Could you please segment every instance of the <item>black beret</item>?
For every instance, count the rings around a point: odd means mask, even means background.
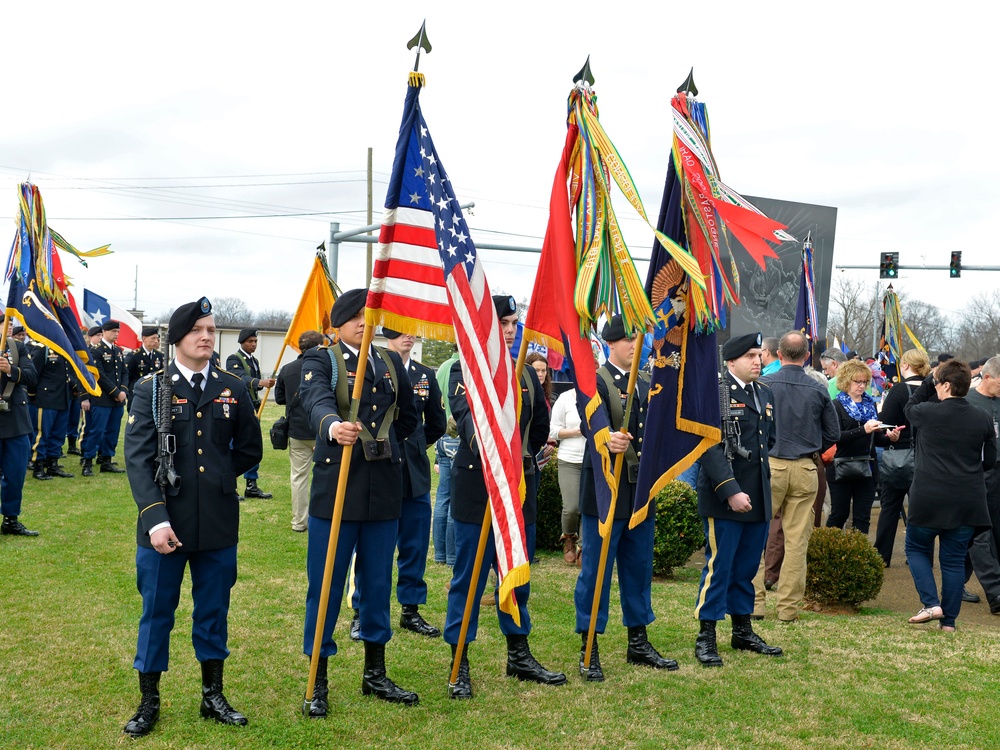
[[[141,333],[142,338],[158,334],[159,330],[157,326],[143,326]]]
[[[627,338],[623,318],[619,315],[615,315],[606,322],[602,330],[601,335],[602,339],[606,342],[612,342]]]
[[[101,326],[94,326],[87,330],[87,335],[90,337],[101,334],[102,330]]]
[[[196,301],[184,304],[176,309],[170,318],[168,326],[168,344],[174,345],[190,332],[197,320],[212,314],[212,307],[210,302],[205,296]]]
[[[384,337],[388,340],[393,340],[401,336],[401,333],[392,329],[387,328],[383,326],[382,331]]]
[[[18,335],[26,332],[23,326],[19,324],[15,323],[12,329],[11,335]]]
[[[101,327],[102,331],[120,330],[120,322],[115,320],[107,320]]]
[[[954,355],[949,353],[942,353],[938,356],[937,360],[939,364],[943,363],[952,359],[954,359]]]
[[[498,319],[512,315],[517,314],[517,306],[514,297],[509,295],[493,295],[492,297],[495,307]]]
[[[251,337],[257,337],[257,329],[253,328],[244,328],[239,332],[238,339],[238,343],[242,343]]]
[[[331,326],[337,328],[342,326],[355,317],[360,310],[364,308],[369,290],[362,288],[345,291],[335,302],[331,311]]]
[[[752,348],[762,348],[762,335],[758,332],[729,339],[723,346],[723,359],[727,361],[733,360],[742,356]]]

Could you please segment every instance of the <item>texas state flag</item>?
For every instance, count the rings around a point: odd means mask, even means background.
[[[100,326],[109,320],[119,321],[121,325],[118,339],[116,343],[121,347],[128,349],[137,349],[141,344],[141,335],[142,323],[130,313],[104,297],[85,288],[83,294],[83,301],[80,318],[87,327]]]

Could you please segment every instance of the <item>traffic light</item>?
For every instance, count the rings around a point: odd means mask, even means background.
[[[879,279],[896,279],[898,276],[898,266],[899,252],[887,252],[882,254],[879,269]]]
[[[951,251],[950,270],[950,278],[958,278],[961,276],[962,262],[962,251]]]

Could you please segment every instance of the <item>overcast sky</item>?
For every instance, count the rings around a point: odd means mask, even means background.
[[[113,255],[91,261],[89,270],[65,261],[73,281],[131,308],[138,268],[138,306],[150,317],[201,295],[243,297],[253,310],[296,307],[316,246],[327,237],[331,219],[345,228],[365,225],[367,148],[373,147],[375,221],[381,212],[413,54],[404,48],[425,16],[433,52],[420,60],[428,81],[420,101],[435,144],[461,201],[476,201],[469,223],[477,241],[540,247],[552,179],[565,133],[566,100],[573,77],[590,54],[602,123],[628,165],[650,215],[657,214],[670,147],[669,97],[693,65],[701,100],[709,106],[714,152],[725,182],[741,193],[838,207],[834,264],[876,263],[881,250],[899,250],[901,266],[948,263],[950,250],[964,250],[964,264],[998,264],[990,218],[996,214],[1000,149],[995,133],[994,32],[980,17],[932,12],[904,3],[701,2],[696,4],[552,3],[510,1],[505,3],[174,2],[169,4],[34,2],[6,6],[0,78],[5,105],[0,125],[0,212],[17,215],[17,183],[29,177],[41,188],[51,225],[81,249],[111,242]],[[997,287],[995,274],[967,271],[956,281],[942,271],[903,271],[896,288],[954,313],[971,295]],[[481,254],[492,288],[529,297],[537,256],[484,250]],[[634,257],[648,257],[652,237],[619,194],[614,201]],[[364,244],[343,244],[338,279],[344,289],[364,284]],[[251,218],[292,212],[311,216]]]

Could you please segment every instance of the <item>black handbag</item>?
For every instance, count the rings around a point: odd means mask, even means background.
[[[861,479],[872,477],[870,461],[870,456],[863,456],[859,457],[835,457],[833,464],[833,479],[837,482],[849,482]]]
[[[276,450],[287,450],[289,437],[289,423],[284,415],[278,418],[272,425],[269,433],[272,446]]]
[[[900,490],[908,490],[913,481],[915,468],[915,454],[912,446],[908,448],[898,448],[891,446],[882,452],[880,467],[880,476],[882,484],[887,487]],[[908,395],[912,396],[915,387],[908,383],[903,383],[906,387]]]
[[[849,482],[872,477],[871,458],[870,453],[874,438],[872,434],[869,445],[869,455],[849,457],[836,456],[833,461],[833,480],[837,482]]]
[[[912,447],[906,448],[897,448],[891,447],[883,451],[881,462],[881,478],[883,485],[895,489],[908,490],[913,481],[915,465],[914,451]]]

